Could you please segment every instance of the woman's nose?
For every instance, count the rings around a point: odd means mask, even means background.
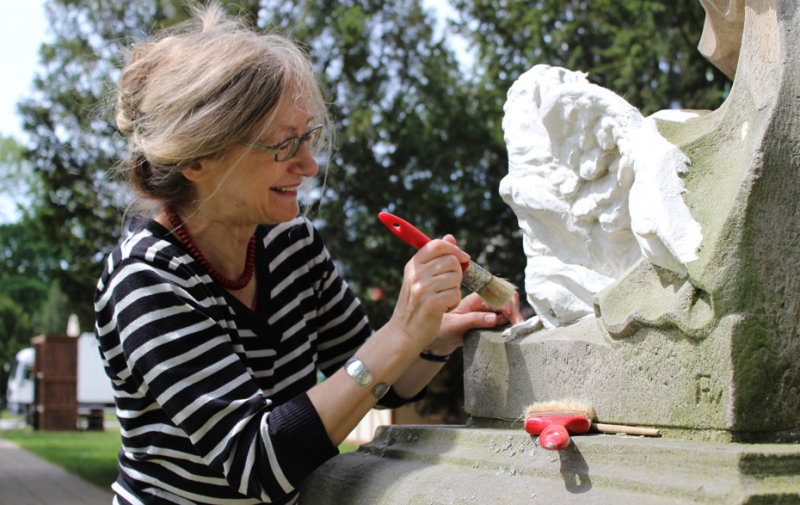
[[[294,157],[289,160],[293,165],[289,169],[306,177],[311,177],[317,174],[318,170],[318,165],[307,144],[304,142],[299,147]]]

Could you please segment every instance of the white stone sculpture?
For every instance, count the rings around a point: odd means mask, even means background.
[[[537,65],[521,76],[508,92],[503,127],[509,155],[509,173],[500,183],[500,194],[516,213],[524,236],[523,245],[527,260],[525,273],[527,297],[545,328],[550,328],[569,323],[593,313],[592,296],[620,277],[643,256],[655,265],[686,275],[685,264],[697,259],[696,252],[702,238],[700,226],[692,217],[682,197],[686,187],[678,174],[688,171],[690,160],[659,134],[654,119],[645,117],[635,108],[611,91],[590,83],[585,74],[545,65]],[[535,328],[539,321],[533,319],[515,330]]]

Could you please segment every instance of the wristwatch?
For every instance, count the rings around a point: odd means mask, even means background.
[[[344,367],[345,371],[354,379],[359,386],[366,387],[370,385],[374,379],[373,373],[365,367],[363,363],[354,355],[347,360]],[[381,399],[387,392],[389,388],[388,384],[381,382],[373,388],[372,393],[377,399]]]

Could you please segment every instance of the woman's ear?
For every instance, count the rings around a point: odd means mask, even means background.
[[[209,169],[203,161],[198,161],[191,164],[186,167],[182,168],[181,172],[185,178],[192,182],[197,182],[201,180],[207,176]]]

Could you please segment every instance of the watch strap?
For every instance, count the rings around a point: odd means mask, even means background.
[[[419,357],[424,360],[431,362],[440,363],[446,363],[452,354],[445,355],[443,356],[435,355],[431,353],[426,350],[424,350],[420,353]]]
[[[383,398],[389,390],[390,386],[383,381],[375,386],[372,392],[374,397],[379,400]]]

